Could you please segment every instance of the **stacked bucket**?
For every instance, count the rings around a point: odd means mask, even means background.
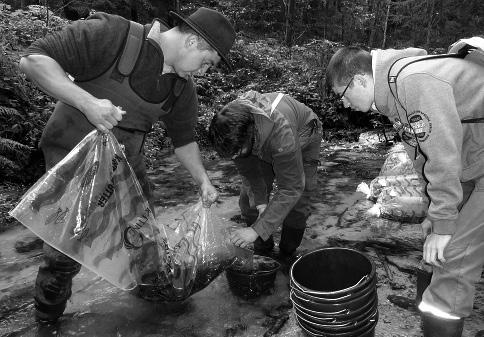
[[[290,295],[296,319],[300,327],[311,337],[373,337],[378,319],[378,301],[376,287],[376,275],[374,263],[364,254],[352,249],[336,247],[332,248],[322,248],[311,251],[298,258],[290,268]]]

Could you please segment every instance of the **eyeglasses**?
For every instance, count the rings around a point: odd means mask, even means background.
[[[349,87],[354,79],[354,76],[353,76],[346,86],[342,93],[340,94],[336,94],[336,97],[338,100],[342,100],[345,95],[346,92]]]

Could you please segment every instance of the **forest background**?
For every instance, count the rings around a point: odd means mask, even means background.
[[[0,126],[0,181],[4,184],[28,186],[44,173],[42,155],[38,148],[39,137],[55,103],[53,99],[37,89],[19,73],[18,64],[21,52],[35,40],[50,32],[59,30],[71,21],[84,18],[94,11],[102,11],[119,15],[143,23],[150,22],[156,16],[171,24],[168,12],[172,10],[188,15],[200,6],[215,8],[231,19],[237,31],[236,43],[230,55],[234,70],[230,72],[226,68],[215,69],[205,76],[196,78],[200,104],[197,136],[202,148],[209,149],[206,139],[207,126],[214,112],[242,92],[252,89],[263,92],[278,91],[290,94],[313,109],[323,122],[326,140],[357,137],[360,131],[384,127],[389,122],[375,113],[362,114],[344,109],[334,98],[322,95],[325,67],[333,52],[343,45],[358,45],[368,48],[399,48],[412,46],[425,48],[431,53],[445,52],[448,46],[459,38],[482,34],[484,25],[484,3],[480,0],[226,0],[220,1],[206,0],[192,1],[170,0],[3,0],[0,4]],[[147,141],[148,166],[158,150],[170,144],[159,124],[155,126]],[[10,208],[8,203],[1,207]]]

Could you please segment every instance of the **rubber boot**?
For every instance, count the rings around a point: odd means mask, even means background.
[[[279,244],[279,255],[277,259],[281,264],[281,270],[284,274],[288,275],[291,265],[296,261],[297,257],[295,253],[301,242],[304,235],[305,228],[300,229],[292,228],[284,226],[282,230],[280,243]]]
[[[283,225],[281,236],[280,245],[279,243],[280,254],[287,256],[292,256],[296,250],[299,246],[303,238],[304,234],[305,228],[300,229],[296,228],[291,228]]]
[[[432,269],[418,268],[416,272],[417,276],[417,285],[415,301],[415,307],[419,308],[418,307],[421,301],[422,301],[422,297],[424,292],[429,285],[431,281],[432,275]]]
[[[65,310],[67,302],[71,295],[72,278],[80,271],[81,265],[67,256],[44,243],[44,261],[39,268],[35,286],[34,305],[35,303],[35,317],[38,322],[43,323],[55,323]]]
[[[273,252],[274,244],[273,236],[271,235],[268,240],[264,241],[259,236],[254,242],[254,254],[259,255],[271,257]]]
[[[449,319],[441,318],[429,313],[421,313],[422,320],[423,336],[426,337],[462,337],[463,327],[464,323],[464,319]]]

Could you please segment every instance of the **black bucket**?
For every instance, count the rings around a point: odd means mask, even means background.
[[[280,267],[280,263],[273,259],[265,256],[254,255],[252,268],[249,269],[245,266],[232,265],[226,269],[226,277],[232,293],[239,297],[246,299],[254,298],[264,294],[268,294],[273,287],[277,272]]]
[[[330,336],[339,337],[374,336],[374,329],[378,320],[378,302],[376,286],[376,269],[374,263],[364,254],[353,249],[336,247],[332,248],[322,248],[306,253],[295,261],[290,270],[290,281],[291,291],[290,296],[298,323],[305,332],[312,336]]]
[[[376,271],[374,263],[364,254],[353,249],[335,247],[333,248],[321,248],[307,253],[298,258],[291,267],[290,274],[291,281],[293,285],[307,294],[328,298],[340,297],[359,290],[375,279]]]

